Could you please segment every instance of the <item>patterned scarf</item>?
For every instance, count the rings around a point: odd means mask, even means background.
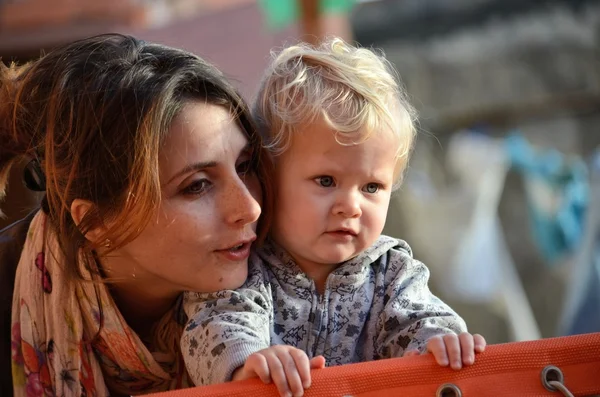
[[[96,282],[68,281],[61,263],[61,256],[57,241],[52,233],[46,233],[46,216],[40,211],[32,221],[17,269],[12,307],[11,339],[12,351],[12,376],[15,396],[102,396],[118,394],[131,395],[177,389],[187,387],[189,383],[178,346],[182,327],[176,317],[182,312],[178,303],[155,328],[155,345],[160,347],[161,352],[150,352],[138,336],[126,323],[115,304],[105,284]],[[93,278],[89,271],[83,271],[87,280]]]

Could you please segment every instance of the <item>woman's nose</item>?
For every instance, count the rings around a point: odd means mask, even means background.
[[[236,183],[231,186],[229,194],[223,199],[228,201],[226,212],[226,218],[229,223],[243,225],[254,223],[260,218],[261,210],[260,200],[261,202],[260,185],[254,189],[253,186],[249,186],[240,180],[239,183]]]

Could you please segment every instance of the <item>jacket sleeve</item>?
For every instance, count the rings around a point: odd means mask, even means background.
[[[383,299],[383,309],[379,316],[377,324],[376,350],[379,358],[401,357],[405,351],[416,349],[422,352],[425,350],[427,340],[434,336],[454,333],[458,334],[467,330],[464,320],[447,305],[430,292],[428,285],[430,272],[423,263],[413,258],[410,248],[406,245],[406,249],[393,249],[381,258],[381,266],[386,266],[384,287],[379,288],[380,299]]]
[[[273,313],[270,288],[265,282],[261,269],[255,266],[244,285],[236,290],[226,290],[208,294],[187,292],[184,296],[184,309],[189,319],[184,329],[181,341],[181,351],[190,377],[196,385],[204,385],[228,382],[237,368],[243,365],[251,354],[270,346],[270,331]]]

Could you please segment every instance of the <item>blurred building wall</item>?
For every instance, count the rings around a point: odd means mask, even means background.
[[[0,56],[5,63],[12,60],[23,61],[33,59],[57,46],[80,38],[107,32],[129,33],[144,39],[182,48],[196,53],[215,63],[228,75],[237,82],[243,94],[250,97],[267,62],[270,49],[287,41],[293,41],[298,36],[296,26],[277,32],[271,32],[266,29],[260,9],[255,0],[99,0],[6,0],[0,3]]]

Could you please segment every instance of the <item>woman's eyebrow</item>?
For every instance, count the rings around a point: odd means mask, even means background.
[[[187,165],[170,178],[165,185],[167,185],[177,178],[188,173],[201,171],[208,168],[213,168],[217,166],[218,162],[216,161],[206,161],[204,162],[200,162],[192,163]],[[239,151],[238,157],[244,154],[248,154],[252,155],[254,149],[250,143],[248,143]]]
[[[191,172],[195,172],[203,170],[207,168],[212,168],[218,165],[216,161],[207,161],[205,162],[200,162],[192,163],[187,165],[173,176],[166,184],[170,184],[174,179]]]

